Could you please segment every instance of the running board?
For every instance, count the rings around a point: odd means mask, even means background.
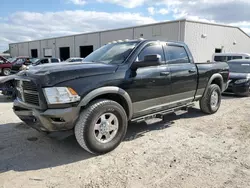
[[[190,104],[180,106],[170,109],[161,111],[151,114],[132,119],[131,122],[136,122],[138,123],[143,122],[150,119],[157,118],[163,119],[163,116],[168,114],[173,113],[180,110],[187,110],[189,108],[194,106],[194,103],[188,103]]]

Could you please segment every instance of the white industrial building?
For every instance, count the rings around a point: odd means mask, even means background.
[[[152,24],[133,27],[118,29],[97,32],[87,33],[76,35],[61,37],[18,43],[9,44],[11,56],[26,56],[42,58],[43,57],[58,57],[66,60],[69,57],[84,57],[94,50],[106,44],[115,40],[132,39],[144,38],[149,39],[168,40],[181,41],[185,42],[189,47],[194,56],[195,62],[202,62],[211,60],[213,52],[239,52],[250,53],[250,39],[249,35],[239,28],[231,26],[193,21],[188,20],[179,20]]]

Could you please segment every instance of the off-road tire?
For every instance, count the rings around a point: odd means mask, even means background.
[[[93,154],[102,154],[107,153],[113,150],[121,143],[124,138],[126,134],[127,128],[127,124],[128,122],[126,113],[123,107],[115,101],[103,99],[102,99],[91,102],[87,107],[82,110],[78,119],[74,130],[76,139],[80,146],[87,151]],[[111,113],[115,114],[118,119],[119,125],[118,131],[113,139],[107,143],[100,143],[96,138],[94,134],[94,128],[96,120],[104,113]]]
[[[217,112],[220,106],[221,102],[221,90],[219,86],[215,84],[211,84],[208,88],[207,91],[200,100],[200,107],[201,111],[207,114],[213,114]],[[218,95],[218,102],[216,108],[212,108],[211,103],[211,96],[214,91],[216,91]]]

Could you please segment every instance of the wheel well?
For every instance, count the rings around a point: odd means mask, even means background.
[[[127,115],[128,118],[129,116],[129,107],[126,100],[120,95],[118,94],[109,93],[111,94],[106,94],[100,95],[94,98],[89,102],[91,102],[98,99],[108,99],[116,102],[120,104],[124,109]]]
[[[211,84],[215,84],[219,86],[221,90],[222,88],[222,80],[221,79],[217,77],[217,78],[214,79],[211,83]]]

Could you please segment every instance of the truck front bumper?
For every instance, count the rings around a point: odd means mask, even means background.
[[[38,130],[39,131],[51,132],[60,131],[64,131],[73,129],[80,112],[80,109],[76,107],[73,107],[61,109],[48,109],[45,111],[38,110],[36,109],[32,109],[21,103],[17,100],[15,100],[14,103],[13,109],[15,114],[24,122],[29,126]]]

